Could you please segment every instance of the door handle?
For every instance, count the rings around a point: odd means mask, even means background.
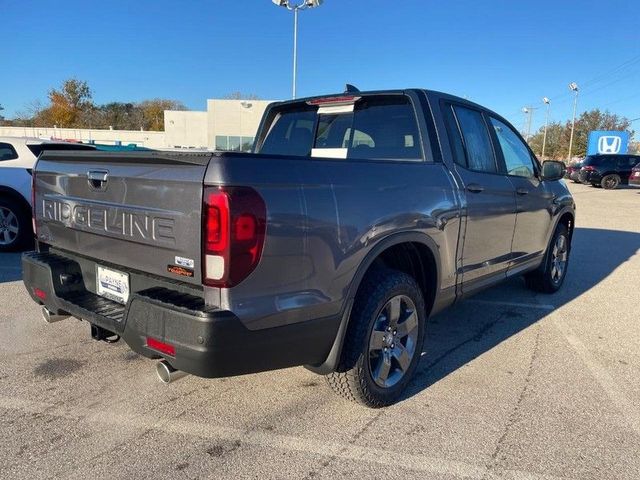
[[[481,185],[473,183],[467,186],[467,190],[470,192],[475,193],[479,193],[483,191],[485,189]]]
[[[517,194],[523,196],[523,195],[527,195],[529,192],[529,190],[525,188],[518,188],[516,191]]]

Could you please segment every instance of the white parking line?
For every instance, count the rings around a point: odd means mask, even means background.
[[[555,306],[548,304],[525,303],[515,302],[511,302],[495,301],[475,299],[471,299],[463,300],[462,304],[463,303],[473,303],[489,305],[505,306],[509,306],[521,308],[526,308],[541,309],[550,311],[555,310]]]
[[[131,428],[142,430],[153,429],[169,433],[196,436],[201,438],[237,441],[250,445],[338,458],[351,461],[372,463],[386,466],[393,465],[416,471],[478,480],[492,477],[537,480],[559,480],[559,477],[518,470],[489,469],[484,465],[445,459],[336,442],[326,442],[312,438],[278,434],[273,432],[247,431],[235,428],[212,425],[205,422],[194,422],[171,418],[155,418],[149,415],[131,415],[126,413],[103,410],[96,410],[80,406],[74,407],[29,400],[12,397],[0,396],[0,409],[15,410],[27,413],[34,413],[92,423]]]
[[[607,395],[623,416],[633,430],[640,435],[640,411],[634,403],[630,401],[606,369],[596,360],[583,343],[567,325],[557,319],[554,324],[590,371],[592,375],[604,390]]]

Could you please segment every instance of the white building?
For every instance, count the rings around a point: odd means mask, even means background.
[[[128,145],[133,144],[150,148],[203,148],[241,151],[250,149],[262,116],[268,104],[273,101],[257,100],[232,100],[210,99],[207,103],[207,111],[164,111],[165,132],[128,130],[60,128],[56,126],[46,127],[10,127],[0,126],[0,136],[19,137],[31,137],[72,140],[117,145]]]
[[[208,99],[206,111],[164,111],[165,127],[165,141],[167,147],[189,148],[200,147],[222,150],[246,150],[250,149],[263,114],[266,108],[272,101],[258,100],[230,100]]]

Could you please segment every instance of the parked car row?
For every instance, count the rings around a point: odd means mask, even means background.
[[[636,186],[640,186],[640,164],[639,162],[632,170],[631,176],[630,176],[629,180],[629,184],[632,185]]]
[[[566,171],[566,175],[565,173],[566,178],[570,179],[576,183],[580,183],[579,176],[580,170],[582,166],[584,159],[579,161],[575,162],[568,165]]]
[[[591,155],[580,161],[569,165],[567,168],[566,177],[577,183],[590,184],[595,187],[600,187],[606,189],[616,189],[620,184],[640,185],[640,155],[622,154],[611,155],[600,154],[598,155]]]

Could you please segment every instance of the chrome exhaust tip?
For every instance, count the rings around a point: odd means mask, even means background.
[[[64,320],[70,317],[70,315],[58,315],[53,313],[44,306],[43,306],[41,310],[43,319],[47,323],[52,323]]]
[[[188,373],[178,370],[174,369],[166,360],[162,360],[157,363],[156,368],[156,372],[160,381],[166,384],[171,383],[184,377],[188,375]]]

